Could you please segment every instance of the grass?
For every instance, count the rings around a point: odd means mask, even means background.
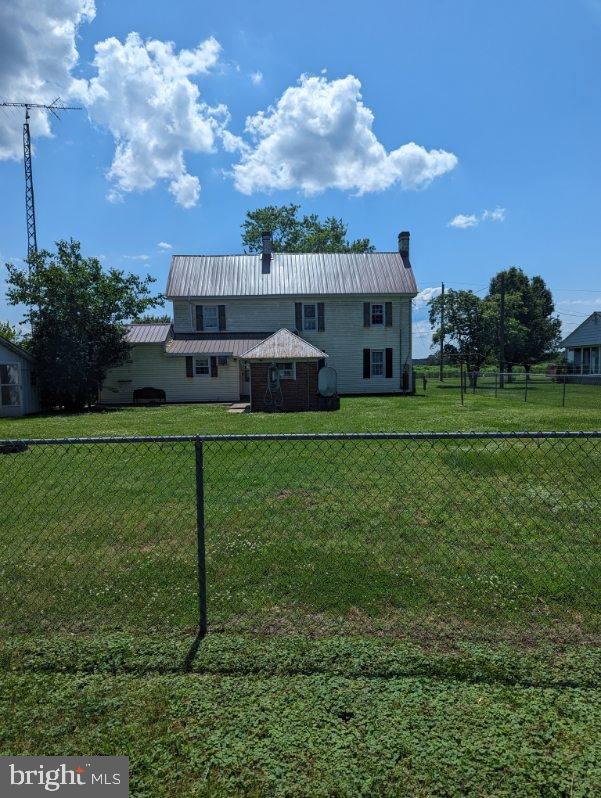
[[[34,447],[24,454],[0,457],[0,569],[4,630],[0,651],[0,753],[116,753],[130,755],[135,796],[596,795],[601,789],[599,657],[601,557],[598,545],[601,461],[600,442],[512,443],[219,443],[204,446],[210,631],[187,674],[182,667],[196,622],[194,450],[189,444]],[[429,383],[425,397],[344,399],[339,414],[229,415],[225,406],[181,406],[0,421],[0,438],[194,433],[419,430],[599,429],[601,391],[580,386],[564,410],[549,391],[524,404],[516,396],[468,395],[462,408],[457,391]]]

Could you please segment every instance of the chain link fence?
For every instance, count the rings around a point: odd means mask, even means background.
[[[562,626],[597,635],[601,618],[601,432],[569,433],[463,433],[225,436],[26,441],[0,443],[0,618],[2,633],[189,633],[224,630],[233,632],[397,635],[442,624],[464,635],[494,628],[507,635],[517,628]]]
[[[550,374],[539,372],[498,372],[486,370],[471,372],[464,369],[448,370],[444,372],[442,381],[431,369],[416,370],[415,383],[416,392],[425,394],[443,391],[455,392],[462,404],[468,402],[472,396],[486,397],[518,402],[563,407],[601,408],[601,374]]]

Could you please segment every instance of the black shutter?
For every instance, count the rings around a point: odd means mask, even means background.
[[[195,311],[196,313],[196,331],[203,331],[204,327],[203,318],[203,305],[196,305]]]
[[[393,378],[393,348],[386,348],[385,353],[385,374],[386,378]]]
[[[385,326],[390,328],[393,324],[393,319],[392,302],[385,302]]]
[[[215,356],[211,356],[210,359],[210,374],[212,378],[214,378],[218,377],[218,370],[217,357]]]
[[[302,303],[297,302],[295,305],[295,326],[297,331],[302,331]]]
[[[185,359],[186,377],[193,377],[193,357],[189,356],[186,356]]]
[[[363,302],[363,327],[370,327],[371,319],[371,304],[368,302]]]
[[[368,380],[371,376],[371,350],[368,348],[363,348],[363,378]]]
[[[226,310],[225,305],[218,305],[218,327],[219,331],[226,331]]]
[[[323,302],[317,303],[317,308],[318,322],[317,327],[318,331],[325,331],[325,310]]]

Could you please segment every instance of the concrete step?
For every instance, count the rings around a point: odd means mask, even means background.
[[[228,413],[246,413],[250,412],[250,403],[245,403],[239,402],[241,403],[233,403],[228,409]]]

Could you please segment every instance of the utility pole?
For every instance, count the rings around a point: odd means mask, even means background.
[[[500,276],[500,304],[499,327],[499,387],[504,388],[505,354],[505,275],[503,271]]]
[[[443,281],[441,287],[441,326],[440,349],[439,379],[440,382],[444,381],[443,366],[444,338],[445,334],[445,329],[444,325],[445,321],[445,309],[444,305],[445,301],[445,286]]]
[[[31,145],[29,121],[30,117],[29,112],[31,108],[49,110],[58,120],[60,111],[71,110],[81,110],[81,107],[74,107],[63,105],[59,96],[50,104],[46,104],[22,102],[0,102],[0,107],[10,107],[25,108],[25,121],[23,127],[23,140],[24,160],[27,238],[27,252],[28,260],[37,253],[37,240],[34,193],[32,170]]]

